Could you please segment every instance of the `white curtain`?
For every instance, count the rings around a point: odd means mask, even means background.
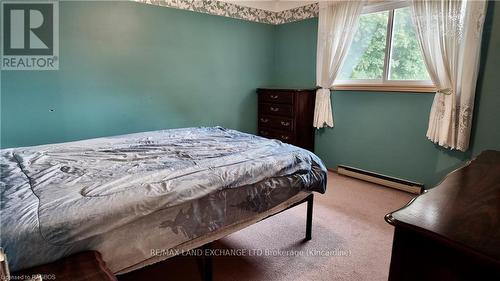
[[[413,20],[415,24],[417,36],[421,47],[426,65],[431,78],[438,90],[435,95],[430,114],[427,136],[430,140],[444,147],[464,151],[468,149],[470,135],[475,92],[480,56],[481,38],[486,8],[486,0],[467,1],[457,0],[412,0]]]
[[[362,9],[365,1],[330,1],[326,2],[320,2],[319,19],[317,50],[317,86],[321,87],[316,91],[316,99],[314,119],[314,127],[321,128],[326,126],[333,127],[333,119],[330,96],[330,89],[334,81],[352,42],[353,36],[356,31]]]

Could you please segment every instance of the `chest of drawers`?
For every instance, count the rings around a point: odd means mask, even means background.
[[[487,150],[483,152],[466,166],[451,173],[437,186],[418,196],[404,207],[385,216],[386,221],[395,227],[392,254],[388,281],[439,281],[500,280],[500,151]]]
[[[315,89],[282,89],[260,88],[257,89],[258,97],[258,135],[269,138],[277,139],[284,142],[313,151],[314,147],[314,132],[313,126],[315,98]]]

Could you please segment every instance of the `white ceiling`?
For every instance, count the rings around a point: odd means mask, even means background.
[[[233,0],[217,0],[224,2],[232,3],[243,6],[261,9],[270,11],[274,12],[278,12],[303,6],[314,3],[319,1],[308,1],[280,0],[249,0],[245,1]]]

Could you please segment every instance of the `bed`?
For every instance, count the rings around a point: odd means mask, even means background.
[[[56,144],[1,150],[1,217],[0,244],[7,254],[12,271],[50,262],[71,254],[86,250],[98,250],[109,267],[115,273],[124,273],[173,256],[182,251],[192,249],[218,239],[305,200],[311,200],[311,191],[324,193],[326,188],[326,170],[320,159],[309,151],[280,142],[220,127],[204,127],[156,131]]]

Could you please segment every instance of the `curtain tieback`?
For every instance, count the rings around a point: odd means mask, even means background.
[[[446,95],[450,95],[454,92],[453,91],[451,88],[442,88],[444,89],[439,89],[435,92],[438,93],[440,93]]]
[[[325,94],[330,94],[331,90],[328,88],[319,87],[317,88],[317,92],[319,91],[320,93]]]

